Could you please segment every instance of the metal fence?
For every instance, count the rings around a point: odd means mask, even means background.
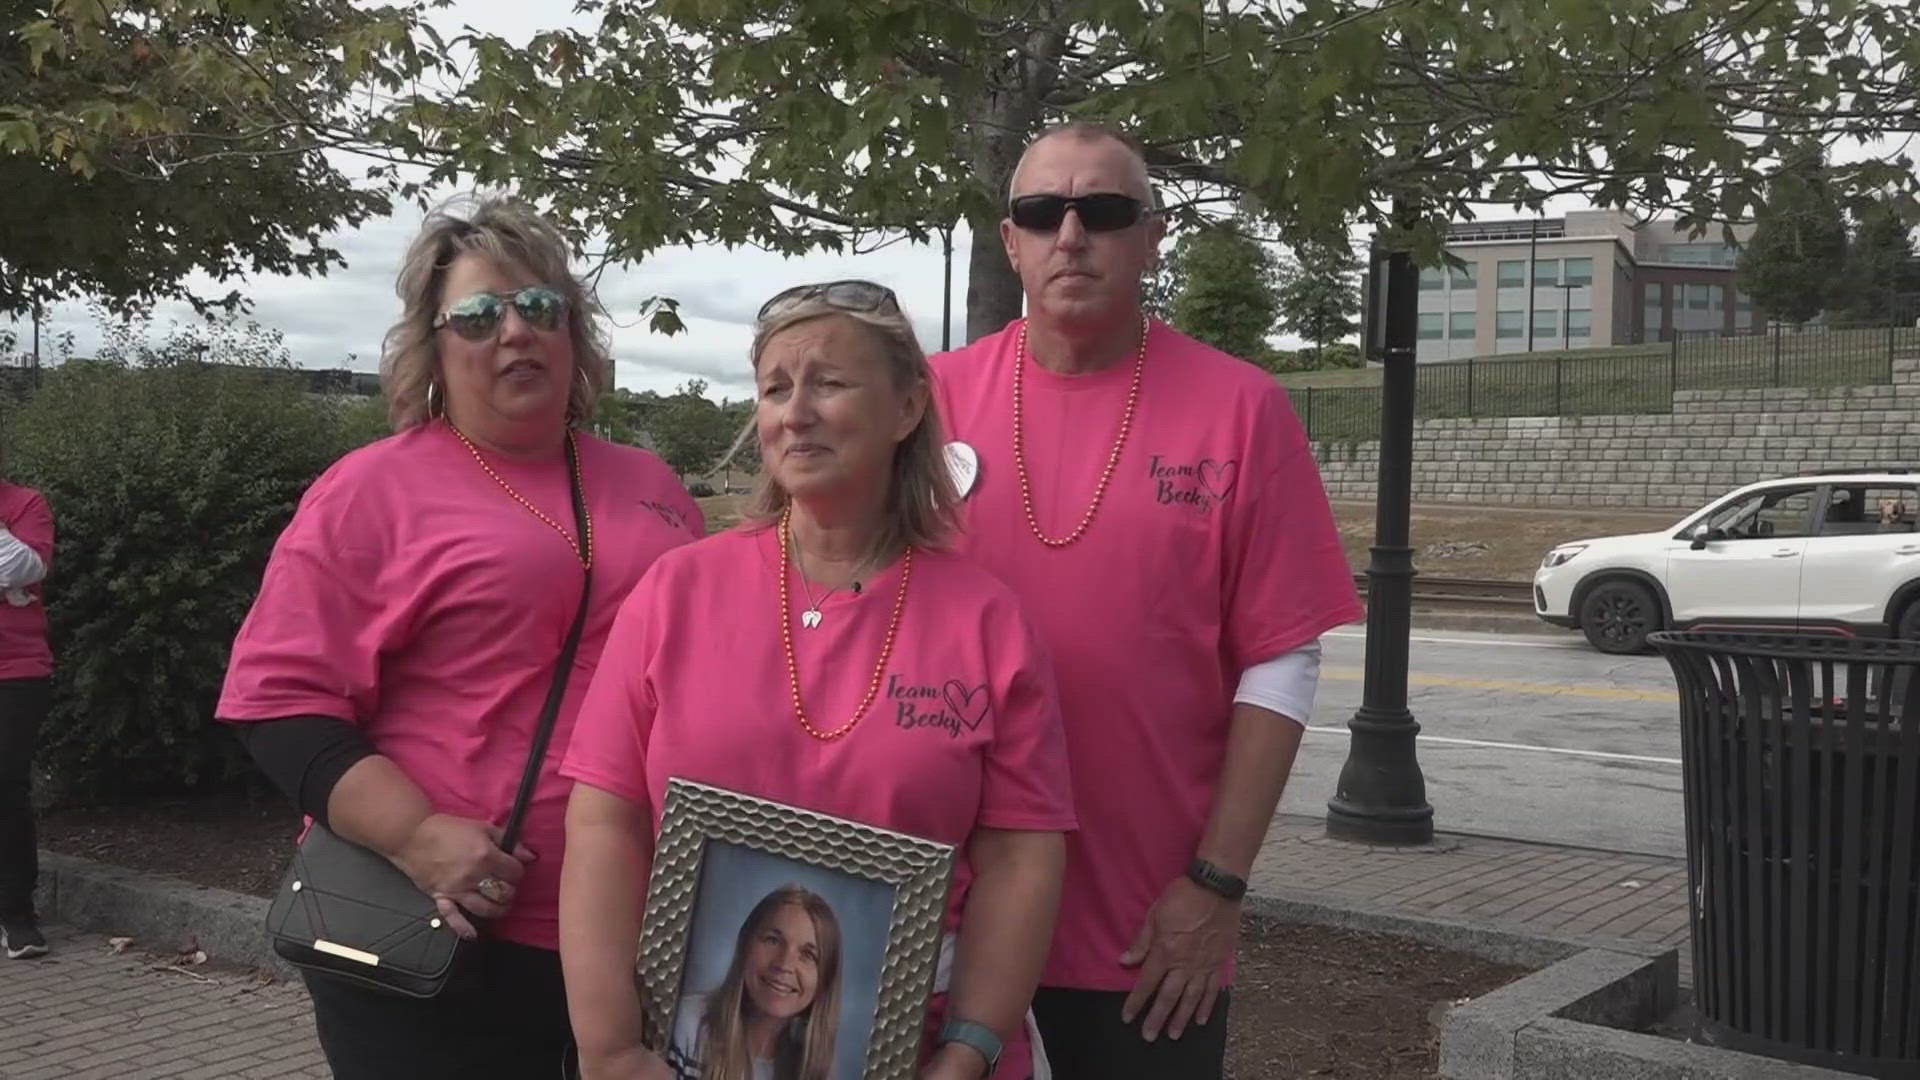
[[[1891,381],[1894,361],[1904,355],[1920,358],[1920,326],[1775,327],[1744,334],[1701,333],[1680,335],[1667,342],[1572,352],[1420,363],[1415,414],[1422,419],[1670,413],[1675,393],[1688,390],[1743,389],[1884,384]],[[1377,385],[1289,387],[1290,397],[1312,440],[1374,439],[1379,433],[1380,389]]]

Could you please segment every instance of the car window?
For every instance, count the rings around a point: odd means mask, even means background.
[[[1914,485],[1851,485],[1832,487],[1818,535],[1825,536],[1866,535],[1915,532],[1920,502]]]
[[[1816,488],[1810,487],[1769,489],[1733,503],[1716,512],[1707,521],[1710,537],[1716,541],[1807,536]]]

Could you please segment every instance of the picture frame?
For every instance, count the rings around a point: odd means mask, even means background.
[[[807,1002],[804,1020],[834,1044],[833,1080],[912,1080],[920,1066],[956,855],[955,846],[678,778],[669,780],[649,883],[636,967],[644,1004],[644,1038],[682,1074],[691,1061],[685,1052],[714,1028],[715,1000],[743,1001],[747,990],[767,992],[745,974],[765,912],[800,907],[793,895],[809,897],[815,919],[798,933],[830,946],[834,967],[819,966],[805,985],[780,973],[759,981]],[[824,1022],[815,1012],[833,1009]]]

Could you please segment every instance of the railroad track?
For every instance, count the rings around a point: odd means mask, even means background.
[[[1489,608],[1512,608],[1533,611],[1531,583],[1501,580],[1435,577],[1419,575],[1413,579],[1413,601],[1419,604]],[[1368,577],[1363,573],[1354,575],[1355,582],[1364,597],[1368,586]]]

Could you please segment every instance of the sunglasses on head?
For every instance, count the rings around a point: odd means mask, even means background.
[[[1009,216],[1015,225],[1029,231],[1050,232],[1059,228],[1069,208],[1075,212],[1083,229],[1090,232],[1106,232],[1126,229],[1143,219],[1150,211],[1141,200],[1124,194],[1112,193],[1095,193],[1073,197],[1051,194],[1036,194],[1016,197],[1010,201]]]
[[[800,285],[782,291],[768,300],[758,312],[757,320],[762,321],[781,308],[806,301],[818,299],[843,310],[867,312],[898,310],[897,298],[891,289],[869,281],[851,279],[831,282]]]
[[[478,292],[465,297],[436,316],[431,324],[435,330],[447,326],[462,338],[477,341],[496,335],[509,303],[528,325],[543,331],[554,331],[562,324],[567,307],[566,297],[556,290],[542,286],[531,286],[509,294]]]

